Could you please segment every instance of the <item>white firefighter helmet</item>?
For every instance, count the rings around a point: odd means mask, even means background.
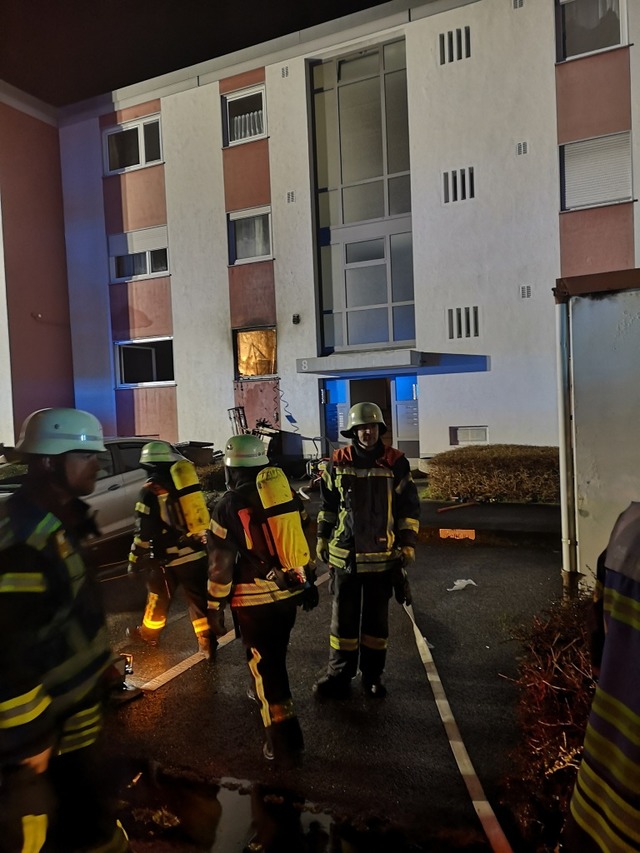
[[[89,412],[73,408],[45,408],[32,413],[24,421],[15,449],[19,454],[58,455],[71,451],[101,452],[105,450],[102,427],[98,419]]]
[[[376,404],[371,402],[360,402],[352,406],[349,411],[347,419],[347,427],[341,431],[341,435],[345,437],[353,437],[357,428],[366,424],[375,424],[379,426],[379,435],[383,435],[387,430],[380,407]]]

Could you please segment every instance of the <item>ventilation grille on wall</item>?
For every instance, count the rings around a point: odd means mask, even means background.
[[[287,203],[295,203],[296,199],[296,195],[295,191],[288,191],[287,194]]]
[[[487,443],[488,439],[488,426],[459,426],[457,427],[449,427],[450,445],[455,446],[465,444],[470,444]]]
[[[475,337],[479,337],[479,313],[477,305],[468,307],[453,308],[447,309],[447,325],[448,337],[450,340],[463,338]]]
[[[518,9],[523,8],[524,4],[524,0],[513,0],[513,9]]]
[[[516,149],[516,154],[519,156],[528,154],[528,141],[517,142]]]
[[[462,28],[458,28],[439,35],[440,63],[442,65],[471,57],[471,49],[470,26]]]
[[[281,77],[286,79],[289,75],[289,69],[288,65],[286,65],[281,67]]]
[[[531,285],[520,285],[520,297],[523,299],[527,299],[531,298],[532,292]]]
[[[468,167],[443,173],[443,199],[445,204],[473,198],[475,197],[475,180],[474,167]]]

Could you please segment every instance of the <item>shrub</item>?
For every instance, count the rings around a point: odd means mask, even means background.
[[[224,466],[223,462],[219,461],[205,465],[196,466],[196,470],[205,496],[205,500],[210,512],[226,489]]]
[[[468,500],[486,500],[506,502],[530,502],[559,503],[559,459],[558,448],[552,447],[519,445],[496,444],[483,446],[470,445],[438,454],[428,461],[427,471],[429,483],[427,495],[430,499],[441,500],[457,499]]]
[[[510,755],[512,771],[504,784],[503,803],[512,813],[524,841],[535,851],[553,851],[557,843],[574,785],[595,685],[591,675],[589,626],[591,609],[591,595],[583,593],[575,599],[558,603],[549,611],[535,617],[531,628],[518,627],[512,635],[523,646],[515,681],[518,691],[517,719],[520,736],[518,745]]]

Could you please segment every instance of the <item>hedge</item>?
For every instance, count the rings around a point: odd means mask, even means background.
[[[427,466],[428,485],[426,497],[435,500],[473,500],[484,501],[558,503],[560,499],[559,474],[559,453],[557,447],[501,444],[488,445],[469,445],[438,454],[429,460]]]

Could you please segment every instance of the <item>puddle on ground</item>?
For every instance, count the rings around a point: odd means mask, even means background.
[[[369,825],[359,826],[335,818],[294,793],[285,789],[231,779],[222,779],[218,786],[170,774],[157,767],[143,769],[127,781],[120,792],[119,815],[129,835],[134,850],[149,851],[158,850],[211,853],[446,853],[463,850],[473,853],[486,853],[490,847],[477,839],[435,838],[423,845],[411,842],[396,830]]]

